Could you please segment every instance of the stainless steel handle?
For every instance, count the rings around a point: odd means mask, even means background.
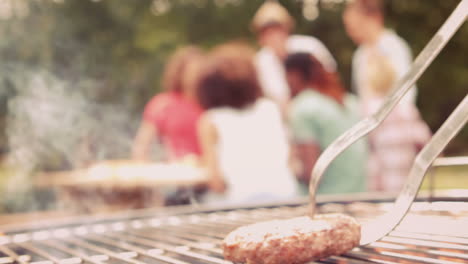
[[[460,166],[463,166],[468,165],[468,156],[460,156],[458,157],[446,157],[438,158],[433,162],[432,166],[433,168],[438,167]]]
[[[395,226],[399,224],[402,219],[406,214],[415,198],[421,184],[427,171],[431,165],[445,148],[450,141],[455,137],[468,121],[468,94],[444,123],[433,136],[430,141],[417,156],[412,168],[403,188],[398,197],[391,211],[379,218],[362,226],[360,244],[364,245],[375,241],[389,233]]]

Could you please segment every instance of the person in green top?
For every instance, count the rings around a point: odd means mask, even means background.
[[[288,56],[285,62],[288,83],[293,97],[289,107],[289,117],[290,127],[293,138],[294,151],[302,169],[298,176],[303,194],[308,194],[308,184],[313,167],[321,152],[339,136],[356,123],[359,118],[359,110],[357,98],[344,90],[337,72],[327,72],[318,60],[308,53],[295,53]],[[365,141],[358,141],[335,159],[330,165],[322,179],[318,189],[318,194],[329,194],[363,192],[366,188],[366,182],[365,167],[367,155],[367,146]]]

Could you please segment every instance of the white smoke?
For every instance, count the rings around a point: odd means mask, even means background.
[[[122,159],[129,158],[131,145],[140,117],[129,112],[126,106],[113,104],[100,104],[87,97],[83,91],[100,86],[95,81],[87,80],[73,83],[62,80],[47,72],[42,71],[31,73],[24,73],[21,78],[15,78],[14,82],[15,95],[7,101],[7,125],[6,132],[9,148],[7,164],[15,168],[15,175],[9,178],[6,185],[0,195],[2,200],[12,200],[21,207],[26,203],[33,203],[27,205],[28,209],[34,209],[36,205],[26,198],[32,189],[34,173],[38,171],[51,170],[70,170],[85,167],[95,161],[106,159]]]
[[[84,97],[80,88],[80,83],[71,84],[44,73],[34,73],[24,87],[18,88],[17,95],[8,102],[8,120],[7,135],[11,151],[10,156],[14,163],[33,169],[42,163],[42,158],[50,158],[50,155],[57,155],[61,156],[63,164],[57,164],[57,167],[79,167],[83,162],[83,148],[93,148],[93,154],[92,161],[108,158],[116,158],[129,153],[135,126],[138,120],[138,116],[132,116],[124,106],[97,104]]]

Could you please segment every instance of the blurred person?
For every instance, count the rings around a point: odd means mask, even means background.
[[[354,54],[352,64],[352,78],[353,88],[363,102],[372,96],[366,85],[367,81],[366,79],[368,68],[368,58],[371,53],[376,53],[387,58],[389,62],[395,70],[395,75],[394,82],[398,81],[407,73],[411,66],[412,62],[412,53],[407,43],[392,30],[385,28],[384,21],[384,4],[382,0],[350,0],[347,5],[343,14],[343,19],[346,31],[351,40],[357,44],[358,48]],[[414,104],[416,100],[416,89],[414,86],[407,94],[402,102],[410,103]]]
[[[226,44],[214,50],[207,64],[205,75],[201,80],[198,92],[198,97],[201,105],[206,110],[200,119],[199,128],[199,134],[203,156],[203,162],[209,172],[210,178],[209,186],[213,192],[206,198],[207,202],[222,201],[227,202],[268,201],[296,196],[297,187],[293,174],[289,167],[289,147],[279,108],[274,102],[262,97],[262,92],[257,80],[256,72],[252,61],[254,53],[249,47],[236,44]]]
[[[290,98],[290,94],[285,75],[283,63],[288,54],[296,52],[307,52],[315,56],[324,66],[327,71],[331,72],[335,72],[337,67],[335,60],[329,51],[321,41],[312,36],[296,35],[290,35],[294,27],[295,22],[286,9],[281,4],[276,1],[267,1],[259,8],[254,17],[252,23],[252,28],[256,35],[261,48],[256,55],[255,62],[258,73],[259,82],[263,90],[264,95],[276,102],[285,110]]]
[[[183,159],[189,157],[198,157],[201,153],[197,135],[197,123],[202,111],[197,101],[195,92],[202,59],[203,58],[202,51],[196,47],[190,46],[178,49],[169,60],[163,75],[163,87],[165,91],[153,97],[146,106],[143,115],[143,119],[134,141],[133,150],[133,158],[139,160],[147,160],[150,152],[151,143],[157,138],[161,141],[168,155],[170,161]]]
[[[202,112],[201,108],[196,98],[196,88],[204,55],[199,48],[191,46],[178,49],[170,58],[163,75],[163,87],[165,91],[153,97],[146,105],[143,115],[143,119],[133,144],[132,155],[134,160],[149,160],[150,147],[155,139],[159,140],[162,144],[165,156],[165,161],[174,162],[183,162],[198,165],[201,152],[197,132],[197,124]],[[184,187],[164,188],[162,190],[165,205],[171,205],[188,204],[200,197],[207,190],[202,186],[197,186],[193,188]]]
[[[285,61],[288,82],[291,89],[292,100],[290,105],[289,114],[290,127],[293,138],[295,152],[302,168],[299,179],[302,184],[302,191],[308,194],[308,186],[311,172],[321,152],[343,133],[356,123],[359,118],[359,112],[358,101],[356,97],[346,92],[337,73],[328,72],[318,60],[308,53],[296,53],[288,56]],[[365,190],[365,167],[367,155],[367,147],[364,141],[358,141],[337,157],[327,169],[318,188],[318,194],[361,192]]]
[[[403,103],[397,105],[383,123],[369,134],[370,156],[368,164],[369,188],[372,191],[399,192],[401,189],[405,180],[409,173],[418,152],[430,138],[430,131],[428,127],[421,118],[419,112],[414,104]],[[384,56],[379,55],[379,53],[371,53],[367,63],[368,67],[366,79],[369,92],[372,96],[363,106],[365,114],[370,114],[378,110],[384,102],[386,96],[391,89],[397,75],[390,61]]]

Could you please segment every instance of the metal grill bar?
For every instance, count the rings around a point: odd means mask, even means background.
[[[468,245],[468,239],[449,236],[435,235],[426,234],[410,233],[405,233],[397,231],[394,231],[390,233],[390,235],[395,237],[412,238],[424,240],[446,242],[456,244]]]
[[[59,263],[60,261],[60,259],[39,248],[35,247],[32,243],[28,242],[24,242],[19,245],[23,248],[43,258],[47,261],[49,261],[55,263]]]
[[[92,236],[87,236],[94,240],[106,244],[112,245],[116,247],[120,247],[127,250],[130,250],[130,253],[134,253],[151,258],[154,258],[163,261],[168,261],[171,263],[179,263],[177,264],[185,263],[172,258],[166,257],[165,259],[162,255],[163,252],[164,254],[164,250],[154,248],[146,250],[140,247],[124,242],[121,241],[125,240],[126,241],[130,241],[128,238],[123,240],[117,237],[115,236],[100,237],[95,235],[90,235]],[[117,238],[118,238],[120,242],[116,242],[113,240],[106,237]]]
[[[100,264],[103,262],[99,261],[94,260],[97,258],[89,257],[79,251],[69,248],[66,247],[62,244],[52,240],[47,240],[49,241],[43,241],[42,243],[47,246],[58,249],[73,256],[77,256],[80,260],[83,260],[90,263],[95,264]]]
[[[85,225],[58,227],[22,233],[9,233],[0,240],[0,264],[28,263],[41,264],[122,264],[164,263],[177,264],[198,263],[229,264],[223,259],[221,244],[226,234],[239,226],[265,220],[287,218],[303,215],[307,212],[307,206],[281,206],[269,208],[242,209],[160,217],[153,217],[110,220],[100,223],[96,222]],[[468,203],[461,202],[421,203],[413,205],[413,210],[395,230],[379,241],[364,247],[357,248],[341,256],[335,256],[313,263],[420,263],[441,264],[468,263]],[[365,221],[384,213],[391,205],[383,203],[362,203],[356,202],[328,204],[319,209],[326,212],[337,211],[352,215],[360,221]]]
[[[177,245],[185,245],[192,248],[205,251],[222,256],[223,253],[222,250],[215,248],[215,243],[198,242],[198,243],[188,240],[181,238],[173,237],[168,234],[162,234],[158,232],[153,230],[152,234],[149,232],[152,230],[142,230],[140,231],[131,231],[127,232],[128,234],[141,237],[160,241],[164,243],[172,244]]]
[[[191,248],[186,245],[182,245],[175,247],[168,246],[167,244],[162,243],[152,240],[145,238],[136,238],[118,234],[112,234],[112,237],[119,239],[131,241],[141,244],[164,250],[164,251],[173,253],[174,254],[178,254],[190,259],[191,258],[197,259],[202,261],[204,261],[200,263],[212,263],[225,264],[230,262],[225,261],[222,259],[208,256],[194,252],[189,251]]]

